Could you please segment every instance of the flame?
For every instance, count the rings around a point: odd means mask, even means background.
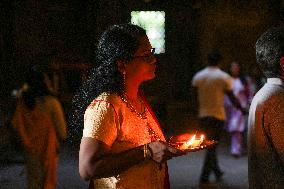
[[[202,144],[202,142],[203,142],[205,137],[203,136],[205,135],[201,135],[200,139]]]
[[[190,140],[186,142],[186,145],[189,146],[193,144],[195,140],[196,136],[195,134]]]
[[[201,139],[196,139],[196,135],[193,135],[193,137],[187,141],[182,144],[181,148],[184,149],[193,148],[199,146],[203,141],[205,137],[203,136],[205,135],[201,135],[200,138]]]

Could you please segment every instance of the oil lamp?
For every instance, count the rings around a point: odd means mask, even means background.
[[[191,151],[198,151],[207,148],[212,145],[216,143],[216,141],[212,140],[206,140],[205,138],[205,134],[199,134],[201,135],[194,134],[194,135],[187,133],[176,136],[172,137],[171,137],[168,142],[170,146],[171,146],[180,150]]]
[[[196,135],[193,135],[190,139],[184,142],[183,143],[179,148],[181,149],[185,149],[183,150],[188,149],[197,148],[202,144],[204,139],[204,135],[199,136],[201,137],[196,137]]]

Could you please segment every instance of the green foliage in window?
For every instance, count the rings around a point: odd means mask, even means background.
[[[156,54],[165,53],[165,12],[163,11],[132,11],[131,14],[131,23],[140,26],[146,30],[148,38],[149,38],[151,45],[155,48],[155,52]]]

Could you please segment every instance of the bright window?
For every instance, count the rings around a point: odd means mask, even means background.
[[[165,53],[165,12],[163,11],[132,11],[131,14],[131,23],[137,25],[138,25],[145,29],[147,33],[147,35],[153,48],[155,48],[155,52],[156,54]]]

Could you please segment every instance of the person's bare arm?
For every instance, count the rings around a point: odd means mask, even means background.
[[[83,137],[81,142],[79,156],[79,172],[81,177],[85,180],[103,178],[117,175],[122,172],[139,163],[144,161],[144,155],[143,146],[140,146],[127,151],[115,154],[109,154],[110,147],[104,143],[95,139],[88,137]],[[166,143],[157,141],[149,144],[149,149],[151,152],[151,158],[158,163],[161,163],[175,156],[182,155],[185,154],[173,148],[167,146]]]
[[[58,139],[62,142],[63,141],[67,138],[67,126],[63,109],[60,103],[57,99],[51,99],[50,104],[52,105],[51,110],[52,115],[56,131]]]
[[[95,179],[100,178],[108,177],[117,175],[123,171],[124,171],[136,164],[144,160],[143,150],[143,146],[124,152],[116,154],[112,154],[108,153],[110,148],[104,143],[95,139],[87,137],[83,137],[81,142],[79,156],[79,172],[81,177],[86,180],[93,178]]]
[[[228,90],[227,89],[226,94],[229,98],[233,105],[240,110],[243,114],[247,114],[247,110],[241,106],[241,105],[239,101],[235,96],[233,93],[233,91]]]

